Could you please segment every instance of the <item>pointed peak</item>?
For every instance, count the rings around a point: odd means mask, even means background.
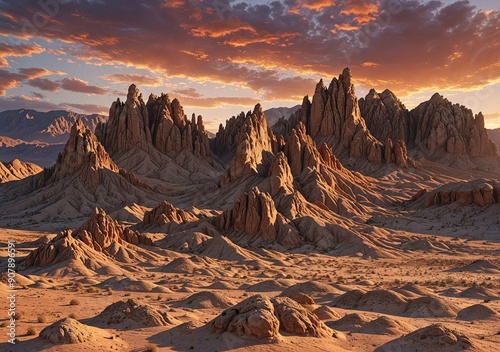
[[[263,114],[263,110],[262,107],[260,103],[259,103],[255,105],[253,113],[254,114],[259,116],[259,115]]]
[[[127,100],[128,101],[134,101],[138,100],[139,94],[140,94],[139,90],[136,86],[135,84],[131,84],[128,89]]]

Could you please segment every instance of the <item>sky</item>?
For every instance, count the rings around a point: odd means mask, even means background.
[[[216,131],[220,123],[242,111],[250,111],[257,102],[265,108],[299,105],[305,95],[312,96],[316,83],[322,78],[327,84],[345,68],[350,66],[358,98],[364,97],[372,87],[379,91],[390,89],[410,109],[439,92],[453,102],[468,106],[475,114],[482,110],[489,128],[500,128],[500,0],[461,1],[373,0],[286,0],[279,1],[201,0],[15,0],[0,0],[0,111],[27,108],[43,111],[62,109],[83,113],[99,113],[107,115],[111,103],[119,97],[124,100],[129,84],[136,83],[146,102],[149,94],[168,93],[171,99],[178,98],[187,114],[202,115],[208,130]]]

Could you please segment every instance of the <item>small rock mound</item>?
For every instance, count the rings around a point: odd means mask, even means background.
[[[446,317],[456,317],[456,309],[439,298],[427,296],[418,298],[410,302],[405,312],[405,315],[414,318]]]
[[[168,264],[163,266],[161,270],[163,271],[161,272],[173,273],[192,274],[195,270],[200,268],[189,258],[185,258],[179,257],[181,258],[177,258]]]
[[[213,320],[210,324],[211,331],[215,333],[231,332],[241,336],[254,336],[261,339],[266,338],[273,338],[278,336],[280,327],[288,333],[318,337],[331,337],[334,332],[321,322],[316,316],[288,297],[278,297],[271,299],[261,295],[255,295],[241,302],[235,306],[225,311]]]
[[[398,335],[406,333],[411,331],[411,327],[405,324],[386,316],[382,316],[378,318],[369,322],[362,326],[359,332],[364,333],[370,334],[385,335]]]
[[[337,294],[342,292],[329,285],[318,282],[312,281],[306,281],[308,282],[298,283],[289,287],[282,292],[280,296],[292,297],[292,295],[296,293],[300,293],[308,295],[313,297],[316,296],[322,296],[326,294],[332,293]]]
[[[251,292],[266,292],[277,291],[281,291],[287,287],[278,280],[265,280],[267,281],[260,282],[251,286],[246,289],[246,291]]]
[[[409,334],[389,342],[377,348],[374,352],[399,351],[442,351],[451,352],[467,350],[474,346],[468,337],[450,329],[441,324],[435,324],[417,330]]]
[[[331,307],[323,305],[315,309],[313,312],[319,319],[324,320],[335,320],[340,318],[340,315],[334,311]]]
[[[486,299],[499,299],[500,297],[494,292],[493,291],[483,287],[479,286],[473,286],[463,291],[458,294],[459,297],[467,298]]]
[[[197,309],[203,309],[220,308],[225,309],[230,307],[234,304],[225,295],[215,292],[205,291],[201,291],[203,292],[196,293],[181,301],[174,305],[178,307],[183,307]]]
[[[493,274],[497,273],[500,273],[500,267],[494,264],[487,260],[477,260],[465,266],[464,266],[449,270],[451,272],[466,272],[487,273]]]
[[[107,307],[97,316],[90,320],[90,322],[107,325],[116,325],[120,324],[129,328],[163,326],[172,325],[177,323],[177,320],[169,316],[165,313],[157,310],[149,305],[143,305],[135,299],[127,299],[129,300],[115,302]]]
[[[61,320],[60,320],[45,328],[40,332],[39,337],[49,342],[56,344],[74,344],[86,342],[96,338],[96,334],[103,334],[97,329],[83,324],[72,318],[66,318]]]
[[[458,312],[457,319],[464,320],[481,320],[494,319],[498,319],[500,316],[496,311],[489,307],[482,304],[477,304],[463,309]]]
[[[348,331],[355,331],[361,328],[366,323],[370,322],[370,319],[364,315],[356,313],[352,313],[346,315],[340,319],[335,321],[330,324],[336,328],[336,329]]]

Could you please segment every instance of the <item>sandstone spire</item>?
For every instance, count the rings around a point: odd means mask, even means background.
[[[96,186],[99,182],[99,175],[96,171],[103,169],[107,169],[118,173],[118,168],[104,148],[93,133],[85,126],[81,120],[77,120],[71,129],[71,133],[63,151],[59,156],[55,165],[50,168],[46,169],[40,174],[39,183],[40,186],[45,185],[60,180],[66,176],[81,172],[81,176],[85,184],[89,186]]]
[[[271,129],[268,127],[266,119],[260,104],[256,104],[253,113],[246,116],[243,126],[238,137],[238,142],[235,155],[233,159],[229,170],[223,178],[222,182],[226,183],[241,177],[252,173],[256,174],[260,172],[259,168],[265,162],[272,157],[274,151],[276,153],[278,148],[276,139]]]
[[[205,130],[202,117],[193,115],[190,121],[186,116],[180,102],[176,99],[170,101],[169,96],[165,94],[158,96],[151,94],[146,105],[135,85],[130,85],[126,103],[121,103],[119,99],[111,105],[109,120],[105,123],[100,123],[96,128],[96,134],[110,154],[127,151],[142,141],[151,142],[156,148],[164,153],[188,150],[202,157],[210,156],[208,133]]]
[[[411,121],[414,132],[412,137],[416,146],[431,154],[440,151],[445,151],[452,154],[476,156],[496,156],[497,152],[496,147],[490,139],[484,126],[484,117],[481,112],[474,116],[471,110],[457,104],[453,104],[442,96],[436,93],[432,97],[429,101],[423,103],[411,111]]]

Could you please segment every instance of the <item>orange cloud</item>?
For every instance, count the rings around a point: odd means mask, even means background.
[[[89,85],[88,82],[81,80],[77,78],[66,78],[61,81],[61,88],[69,91],[88,94],[93,95],[103,95],[107,93],[106,89],[100,87]]]
[[[43,48],[37,44],[32,44],[12,45],[5,42],[0,42],[0,67],[9,67],[7,59],[9,57],[22,57],[31,56],[34,54],[39,54],[45,51]]]
[[[149,86],[154,87],[158,87],[163,85],[163,80],[158,77],[153,77],[144,75],[134,74],[112,74],[110,75],[106,74],[100,77],[114,83],[125,83],[129,84],[134,83],[138,85]]]
[[[363,62],[361,65],[361,66],[366,67],[378,67],[381,65],[379,64],[374,62],[366,61],[368,62]]]
[[[214,108],[226,106],[232,106],[236,105],[243,106],[253,106],[260,102],[260,99],[241,97],[211,97],[197,98],[184,96],[180,99],[182,103],[185,108],[189,107],[206,108]]]

